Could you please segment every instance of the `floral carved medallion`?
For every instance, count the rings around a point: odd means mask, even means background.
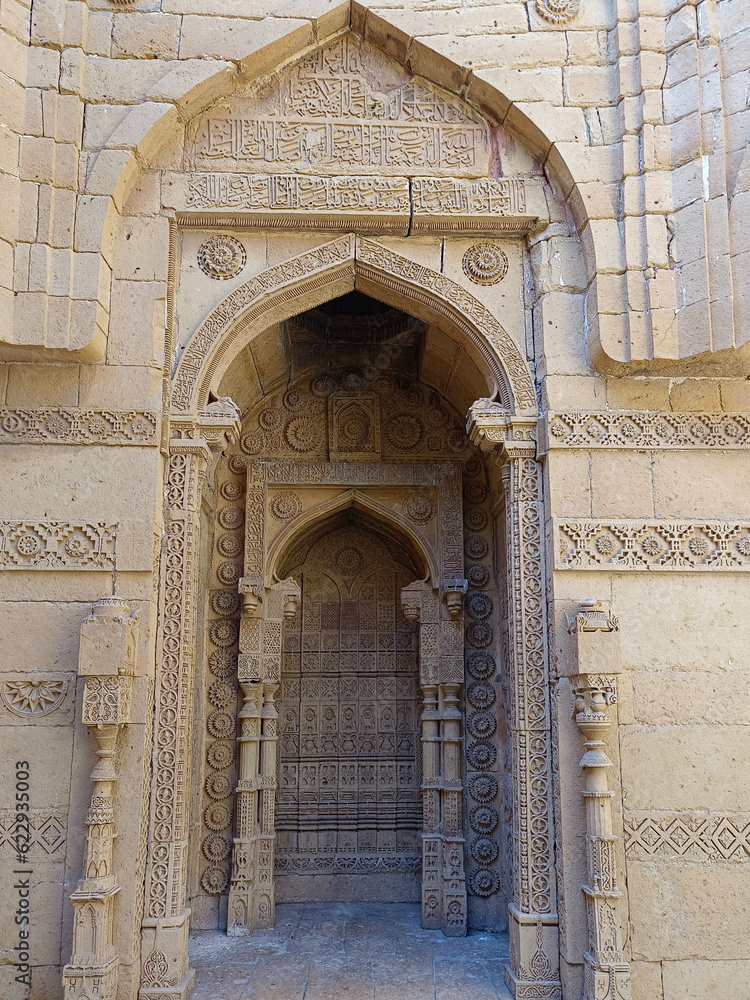
[[[65,697],[68,681],[55,679],[56,680],[29,679],[27,680],[13,680],[5,681],[0,689],[0,695],[5,706],[14,714],[22,718],[38,718],[49,714],[58,708]]]
[[[573,18],[577,14],[579,6],[579,0],[536,0],[536,10],[538,14],[546,20],[555,23],[561,23]]]
[[[232,278],[241,272],[245,265],[247,256],[243,245],[236,239],[228,235],[218,235],[208,240],[200,246],[198,253],[198,263],[202,271],[210,277],[219,280],[224,280]]]
[[[488,243],[481,243],[473,246],[465,253],[462,262],[463,270],[472,282],[482,285],[490,285],[498,283],[506,276],[508,269],[508,259],[506,255],[500,248]]]

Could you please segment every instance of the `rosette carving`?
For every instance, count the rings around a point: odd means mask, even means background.
[[[464,272],[472,282],[482,285],[492,285],[501,281],[508,272],[508,259],[505,253],[497,246],[487,243],[479,243],[468,249],[461,260]]]
[[[229,279],[239,274],[245,266],[247,256],[244,246],[234,237],[227,235],[219,235],[211,238],[202,244],[198,252],[198,263],[202,271],[211,278],[219,280]]]

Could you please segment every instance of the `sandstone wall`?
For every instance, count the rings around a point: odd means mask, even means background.
[[[121,751],[116,866],[137,877],[124,881],[116,942],[122,960],[120,997],[133,996],[138,976],[144,847],[143,780],[149,781],[150,688],[156,661],[158,563],[163,547],[163,397],[172,359],[164,333],[175,313],[162,174],[182,171],[186,126],[201,111],[351,26],[399,62],[466,100],[503,128],[514,173],[544,179],[549,226],[506,246],[518,272],[509,302],[489,301],[535,366],[543,413],[538,446],[545,459],[554,661],[571,657],[563,616],[588,596],[610,602],[620,619],[622,655],[615,762],[623,794],[615,812],[624,832],[620,856],[634,1000],[743,996],[750,969],[746,920],[750,808],[742,777],[748,756],[747,552],[736,547],[747,536],[750,484],[748,266],[750,19],[741,0],[583,0],[569,20],[551,21],[545,1],[374,5],[305,0],[265,0],[260,6],[207,0],[162,0],[130,6],[72,0],[0,3],[0,359],[0,512],[5,540],[0,609],[9,645],[2,666],[1,742],[7,759],[33,758],[35,996],[61,996],[60,970],[70,956],[73,914],[67,899],[80,875],[95,742],[80,721],[78,630],[97,598],[113,591],[141,612],[139,675],[132,723]],[[564,922],[561,937],[565,999],[579,996],[585,935],[579,735],[572,718],[567,680],[554,688],[560,732]],[[253,275],[330,237],[267,235],[245,238]],[[382,242],[428,267],[460,270],[458,240],[390,237]],[[619,523],[634,529],[640,562],[628,569],[607,563],[612,526]],[[196,290],[180,302],[175,344],[182,347],[212,303]],[[565,525],[595,522],[594,542],[566,563],[558,544]],[[682,567],[653,568],[668,546],[668,531],[691,530]],[[13,884],[12,810],[2,807],[2,884]],[[13,943],[3,936],[0,993],[14,998]],[[620,421],[606,443],[571,412]],[[183,276],[195,276],[196,235],[181,244]],[[48,701],[25,702],[16,685],[30,674]],[[722,532],[734,558],[705,568]],[[21,559],[9,554],[21,534],[36,538]],[[15,778],[8,770],[0,786],[10,807]]]

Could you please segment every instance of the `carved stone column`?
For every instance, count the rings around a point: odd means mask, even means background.
[[[117,774],[115,756],[119,732],[129,721],[136,656],[139,612],[131,614],[129,606],[117,597],[104,597],[95,604],[92,615],[81,626],[78,674],[84,678],[82,720],[96,739],[98,762],[90,775],[94,785],[86,821],[86,844],[82,878],[70,898],[74,908],[73,948],[71,957],[63,972],[64,1000],[113,1000],[116,994],[119,959],[113,944],[114,900],[121,888],[113,864],[114,843],[116,836],[114,790]]]
[[[617,881],[615,847],[618,838],[614,831],[611,800],[621,791],[616,777],[610,791],[607,772],[614,765],[606,753],[606,739],[612,726],[617,698],[616,676],[621,670],[619,650],[618,621],[601,602],[589,600],[579,605],[576,614],[568,619],[568,628],[573,637],[577,675],[572,679],[575,698],[574,718],[584,740],[585,752],[580,762],[585,775],[587,881],[582,887],[586,902],[589,937],[588,951],[584,953],[584,987],[582,1000],[631,1000],[629,963],[624,960],[620,906],[621,893]]]
[[[192,706],[193,702],[201,492],[211,454],[239,434],[238,412],[229,399],[211,403],[195,420],[182,416],[171,421],[165,492],[165,521],[166,549],[161,569],[160,622],[157,644],[153,777],[142,950],[140,1000],[185,1000],[192,987],[194,974],[189,968],[187,948],[189,912],[186,906]]]
[[[551,761],[551,739],[546,600],[544,511],[541,468],[536,459],[536,417],[511,417],[499,404],[484,399],[471,407],[467,429],[473,442],[486,452],[496,452],[501,465],[507,569],[509,624],[508,670],[513,791],[513,900],[509,907],[510,963],[506,968],[506,980],[515,997],[543,997],[560,1000],[562,993],[559,970],[559,951],[553,849],[554,824]]]
[[[405,617],[420,624],[420,682],[422,690],[423,816],[422,926],[426,928],[441,928],[447,936],[464,936],[467,928],[467,905],[464,866],[464,840],[462,828],[463,789],[462,774],[462,720],[458,695],[463,679],[463,634],[462,597],[466,590],[466,581],[452,579],[443,586],[444,607],[439,600],[437,593],[427,581],[416,581],[401,591],[401,602]]]
[[[228,910],[228,936],[242,936],[254,929],[272,927],[275,919],[274,881],[275,827],[274,823],[278,721],[274,698],[281,679],[281,640],[283,619],[294,618],[300,608],[301,592],[296,580],[287,580],[262,588],[260,573],[242,578],[239,585],[243,598],[238,677],[244,696],[244,705],[240,712],[236,822]]]

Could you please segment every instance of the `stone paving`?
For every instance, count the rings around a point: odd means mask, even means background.
[[[460,939],[444,937],[441,932],[421,929],[419,904],[357,904],[313,903],[278,905],[274,929],[255,932],[248,938],[229,938],[222,932],[197,932],[191,936],[191,964],[196,970],[196,984],[189,1000],[510,1000],[502,975],[508,947],[508,935],[477,932]]]

